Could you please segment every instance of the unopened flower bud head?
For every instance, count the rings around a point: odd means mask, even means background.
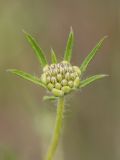
[[[45,84],[48,89],[53,95],[58,97],[63,96],[78,88],[79,88],[80,84],[80,79],[81,73],[80,68],[76,66],[72,66],[69,62],[65,61],[60,62],[62,63],[48,65],[43,68],[43,74],[41,76],[41,81]]]

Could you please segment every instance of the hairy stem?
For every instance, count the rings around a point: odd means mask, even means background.
[[[56,150],[60,137],[60,134],[62,126],[63,115],[64,107],[64,97],[60,97],[58,101],[57,110],[56,122],[55,127],[53,134],[53,136],[52,141],[50,146],[45,160],[52,160]]]

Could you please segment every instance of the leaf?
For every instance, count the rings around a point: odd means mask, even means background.
[[[42,50],[39,46],[37,42],[31,35],[24,31],[24,32],[26,36],[26,38],[35,52],[36,55],[42,67],[46,66],[48,64],[44,54]]]
[[[64,56],[64,60],[70,62],[71,60],[72,54],[73,42],[74,38],[74,34],[72,29],[71,27],[71,31],[70,31],[67,43],[65,52]]]
[[[9,69],[8,71],[21,77],[24,79],[25,79],[34,83],[35,84],[39,85],[45,88],[47,87],[41,82],[41,80],[39,78],[32,75],[28,73],[24,72],[20,70],[14,69]]]
[[[45,96],[44,95],[43,100],[48,100],[53,101],[57,99],[58,99],[58,97],[52,96]]]
[[[101,75],[95,75],[90,77],[86,79],[81,81],[80,88],[82,88],[88,85],[97,80],[105,77],[109,75],[99,74]]]
[[[57,62],[57,58],[55,53],[53,49],[51,47],[51,56],[52,64],[56,64]]]
[[[80,69],[82,73],[86,71],[87,67],[96,54],[97,52],[101,47],[104,41],[107,37],[108,36],[104,36],[97,44],[89,54],[82,63],[80,67]]]

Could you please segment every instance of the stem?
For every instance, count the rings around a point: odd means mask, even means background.
[[[54,130],[51,144],[48,150],[47,157],[46,155],[46,160],[52,160],[56,150],[60,137],[60,134],[62,126],[63,115],[64,107],[64,97],[60,97],[58,100],[57,111],[56,121],[55,128]]]

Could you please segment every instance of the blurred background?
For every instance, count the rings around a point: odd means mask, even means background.
[[[46,152],[50,143],[55,120],[56,110],[56,104],[49,102],[45,102],[41,99],[46,94],[45,90],[31,83],[11,74],[5,71],[9,68],[16,68],[40,76],[41,72],[41,69],[37,59],[32,49],[27,42],[22,31],[23,29],[30,33],[35,37],[46,54],[50,63],[50,48],[53,47],[57,54],[60,62],[63,56],[70,27],[71,25],[75,33],[75,42],[73,52],[72,64],[80,65],[84,58],[104,35],[108,35],[109,37],[106,41],[103,47],[90,65],[85,77],[98,73],[106,73],[110,75],[109,77],[96,82],[81,91],[71,95],[67,98],[64,116],[64,124],[61,141],[55,157],[56,160],[120,160],[120,92],[120,70],[120,47],[119,43],[120,37],[120,1],[114,0],[74,0],[65,0],[67,1],[53,0],[49,1],[45,0],[18,0],[4,1],[0,0],[0,160],[43,160]]]

